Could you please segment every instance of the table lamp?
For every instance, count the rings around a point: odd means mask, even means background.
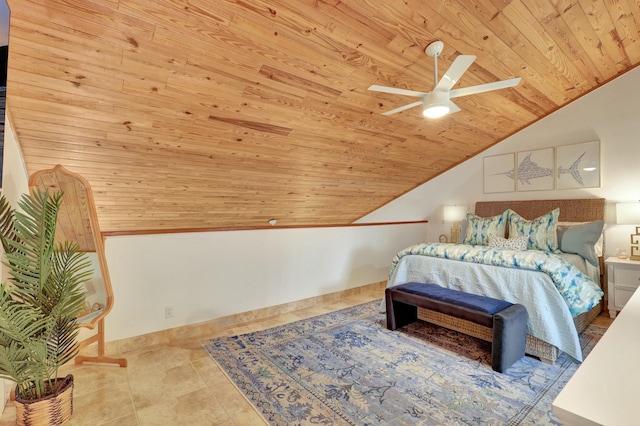
[[[460,222],[465,219],[467,210],[467,206],[451,205],[453,206],[443,206],[443,219],[445,223],[451,223],[451,236],[450,243],[457,243],[460,233],[461,227]]]

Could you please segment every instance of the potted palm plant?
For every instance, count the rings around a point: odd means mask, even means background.
[[[91,264],[85,253],[80,252],[77,243],[55,243],[57,217],[62,201],[62,192],[51,193],[37,190],[28,195],[23,195],[16,210],[11,208],[4,196],[0,194],[0,237],[5,253],[4,264],[8,272],[8,279],[0,285],[0,377],[15,382],[16,421],[20,425],[65,424],[72,414],[73,376],[59,377],[59,368],[73,358],[78,352],[77,337],[79,330],[76,320],[84,306],[84,283],[92,276]]]

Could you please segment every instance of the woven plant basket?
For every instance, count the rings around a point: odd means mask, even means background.
[[[15,399],[16,413],[16,424],[20,426],[36,426],[63,425],[68,423],[73,412],[73,400],[72,402],[74,384],[73,381],[73,376],[70,374],[65,377],[57,380],[63,382],[58,388],[57,393],[35,400],[23,400],[16,389]]]

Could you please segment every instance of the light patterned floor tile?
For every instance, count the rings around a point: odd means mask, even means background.
[[[143,336],[121,345],[116,343],[110,344],[108,348],[122,348],[123,353],[109,353],[113,357],[125,357],[128,361],[128,367],[122,368],[115,365],[86,364],[79,366],[71,364],[62,368],[61,374],[74,374],[74,414],[69,426],[100,425],[118,426],[175,425],[236,425],[241,426],[264,425],[264,421],[251,405],[222,372],[202,347],[204,341],[217,335],[233,335],[265,329],[383,297],[381,289],[373,289],[349,295],[340,300],[333,300],[297,311],[285,313],[269,318],[252,321],[196,338],[186,331],[185,338],[166,342],[165,334],[154,335],[147,338]],[[0,426],[15,425],[15,404],[9,401],[0,419]],[[86,353],[91,354],[92,348],[87,348]]]

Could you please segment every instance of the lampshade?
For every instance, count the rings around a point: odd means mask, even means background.
[[[435,91],[423,96],[423,115],[428,118],[439,118],[449,113],[450,109],[449,104],[449,92]]]
[[[465,218],[467,210],[467,206],[450,205],[452,206],[443,206],[443,217],[444,221],[449,223],[462,221]]]
[[[627,203],[616,203],[616,224],[623,224],[640,225],[640,202],[631,202]]]

